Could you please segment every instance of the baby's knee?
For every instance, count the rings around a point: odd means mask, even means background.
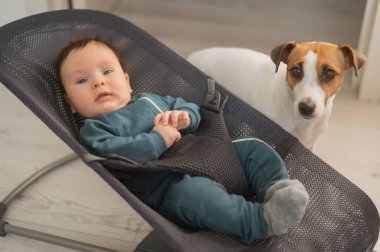
[[[262,161],[262,162],[273,163],[273,165],[281,166],[281,167],[285,166],[284,162],[280,155],[270,146],[264,142],[260,141],[256,141],[253,145],[254,150],[256,153],[255,157],[260,157],[259,159],[263,160]]]
[[[241,156],[243,160],[243,165],[251,170],[252,169],[260,169],[260,170],[264,168],[267,173],[273,173],[280,177],[276,179],[287,178],[288,176],[287,171],[284,160],[281,157],[273,148],[266,143],[258,139],[254,138],[251,138],[236,144],[235,145],[237,151]]]
[[[264,159],[276,160],[281,163],[283,163],[282,159],[276,151],[269,145],[263,141],[259,139],[255,138],[245,138],[247,139],[242,139],[234,141],[234,146],[237,151],[241,156],[241,158],[245,159],[248,157],[254,157],[255,159],[259,159],[260,157]]]

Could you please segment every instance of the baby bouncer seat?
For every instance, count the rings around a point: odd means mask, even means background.
[[[171,222],[147,206],[131,193],[114,175],[108,167],[111,162],[122,166],[123,160],[106,162],[91,155],[78,141],[78,130],[80,126],[80,119],[72,114],[63,97],[63,91],[59,83],[55,69],[55,61],[60,50],[71,41],[83,37],[93,37],[98,36],[111,42],[122,54],[135,92],[149,92],[181,98],[202,105],[208,89],[209,78],[175,53],[148,34],[126,20],[103,12],[87,10],[63,10],[44,13],[28,17],[9,24],[0,28],[0,81],[32,111],[80,157],[89,167],[95,171],[139,213],[153,228],[153,233],[167,245],[166,250],[176,251],[293,251],[372,251],[378,238],[379,230],[379,214],[373,203],[366,194],[303,146],[296,139],[263,115],[234,96],[217,84],[217,88],[224,96],[230,96],[222,113],[230,137],[254,136],[263,140],[275,149],[284,160],[291,177],[300,180],[305,186],[310,196],[310,202],[302,222],[283,235],[257,241],[252,245],[243,244],[237,238],[206,230],[198,231],[184,229]],[[8,224],[2,221],[0,227],[0,234],[5,235]],[[148,241],[143,242],[135,251],[150,251],[144,248]],[[154,248],[154,244],[147,245]],[[1,209],[5,209],[4,203]]]

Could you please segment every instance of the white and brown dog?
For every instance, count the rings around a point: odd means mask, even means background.
[[[353,48],[344,44],[340,45],[318,42],[310,42],[298,43],[293,41],[280,45],[273,49],[270,56],[252,50],[240,48],[210,48],[194,52],[188,57],[188,61],[213,78],[231,92],[264,114],[300,140],[307,148],[312,149],[321,132],[327,127],[327,123],[330,116],[335,95],[343,85],[344,72],[352,66],[357,76],[357,70],[362,67],[366,60],[365,56]]]

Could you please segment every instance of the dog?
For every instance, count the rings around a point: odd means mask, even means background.
[[[334,98],[343,85],[345,71],[353,66],[356,77],[358,74],[358,70],[365,64],[366,58],[363,54],[346,44],[337,45],[323,42],[300,42],[290,41],[274,48],[271,52],[270,56],[253,50],[241,48],[209,48],[194,52],[189,55],[187,60],[238,97],[271,119],[288,132],[295,136],[306,147],[313,151],[316,142],[320,135],[327,126],[333,105]]]

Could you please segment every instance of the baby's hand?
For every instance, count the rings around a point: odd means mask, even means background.
[[[160,124],[165,125],[169,125],[176,128],[178,130],[184,129],[188,127],[191,123],[191,119],[187,111],[171,110],[173,111],[166,111],[163,113],[157,115],[154,120],[155,125]]]
[[[154,130],[160,133],[163,138],[164,138],[167,148],[171,147],[173,144],[173,143],[178,141],[181,139],[181,135],[179,131],[175,128],[169,125],[158,124],[154,126],[153,129]]]

